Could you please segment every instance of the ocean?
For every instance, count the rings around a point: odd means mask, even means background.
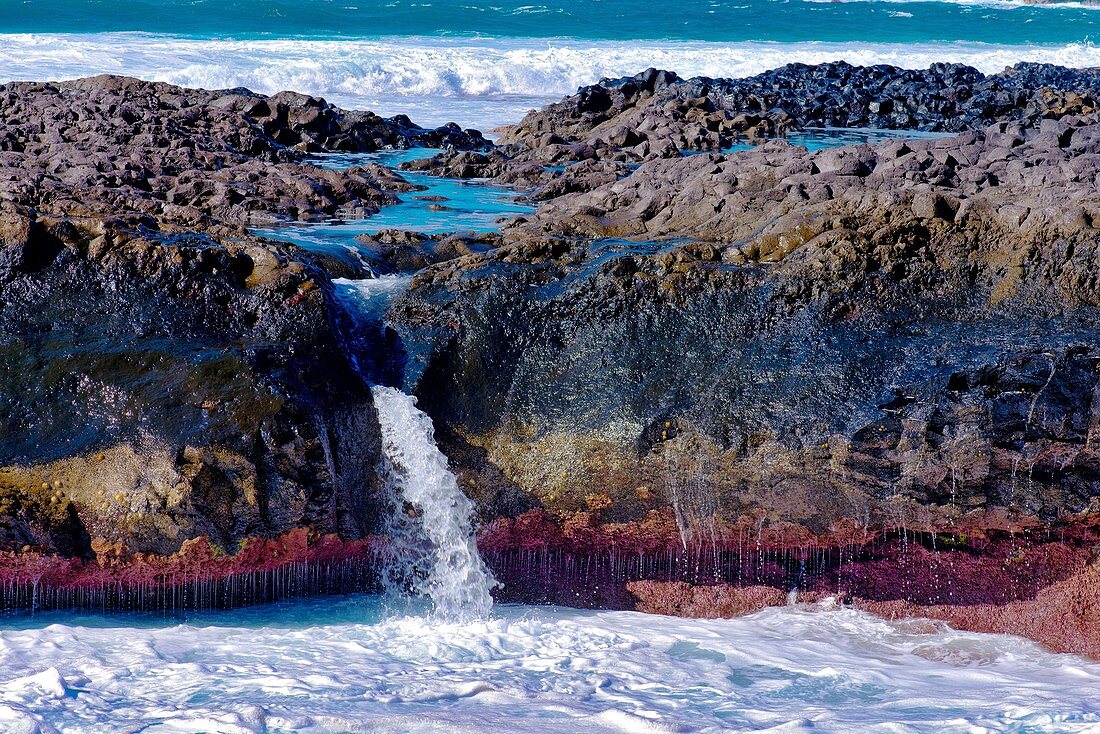
[[[248,87],[264,94],[294,88],[348,107],[372,109],[384,115],[406,113],[425,125],[450,121],[485,129],[515,121],[525,112],[602,78],[632,74],[651,66],[673,70],[682,75],[745,76],[791,62],[815,63],[843,59],[855,64],[884,63],[919,69],[937,61],[962,62],[992,73],[1019,61],[1039,61],[1077,67],[1100,65],[1100,53],[1091,42],[1100,30],[1100,11],[1075,4],[1038,7],[1005,2],[822,2],[814,0],[684,0],[675,4],[626,0],[557,1],[537,4],[516,0],[454,0],[371,2],[356,0],[237,0],[3,0],[0,4],[0,79],[60,79],[99,73],[118,73],[206,88]]]

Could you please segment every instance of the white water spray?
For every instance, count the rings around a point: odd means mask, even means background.
[[[391,544],[390,562],[397,565],[387,573],[388,581],[400,583],[407,590],[430,598],[436,614],[449,618],[487,617],[492,607],[491,589],[497,584],[478,552],[471,520],[475,505],[460,489],[444,455],[435,444],[431,418],[416,407],[416,398],[390,387],[376,386],[372,388],[382,433],[383,470],[394,496],[390,532]]]

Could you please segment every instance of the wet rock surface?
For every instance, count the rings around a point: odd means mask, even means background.
[[[934,626],[929,620],[941,620],[966,631],[1020,635],[1038,641],[1056,651],[1100,657],[1100,627],[1096,623],[1096,611],[1100,606],[1100,579],[1093,551],[1055,540],[1033,543],[1030,539],[1020,538],[975,548],[931,549],[921,545],[908,546],[896,541],[872,560],[856,561],[786,596],[777,586],[719,583],[701,585],[678,581],[646,580],[625,582],[638,611],[705,618],[738,616],[785,603],[848,604],[888,619],[923,618],[912,623]],[[1094,531],[1088,542],[1097,540]]]
[[[306,252],[247,238],[224,238],[163,226],[146,218],[54,218],[10,209],[3,220],[21,236],[5,235],[0,252],[0,450],[2,500],[7,509],[0,524],[0,546],[10,550],[26,546],[86,557],[96,541],[120,543],[132,551],[170,553],[191,537],[206,536],[224,550],[233,550],[244,537],[278,533],[304,524],[358,538],[369,530],[369,505],[379,441],[368,391],[344,359],[327,306],[328,277]]]
[[[426,235],[400,230],[384,230],[371,235],[359,235],[355,241],[377,262],[386,269],[393,272],[415,272],[431,265],[478,253],[488,252],[501,244],[501,238],[497,233],[475,234]]]
[[[595,185],[548,196],[535,215],[505,228],[501,248],[440,263],[421,271],[392,314],[407,344],[427,345],[410,358],[405,375],[443,429],[440,434],[489,518],[506,512],[497,498],[523,495],[537,499],[550,545],[531,544],[533,530],[486,537],[507,579],[550,600],[631,606],[621,582],[666,573],[669,581],[762,583],[783,590],[799,584],[798,567],[738,577],[747,544],[771,531],[782,554],[829,546],[855,522],[855,549],[900,527],[925,533],[1013,533],[1089,521],[1100,509],[1093,436],[1100,347],[1094,332],[1098,316],[1095,183],[1100,161],[1092,143],[1100,118],[1026,103],[993,116],[1019,118],[936,140],[901,140],[811,153],[777,140],[747,152],[655,157]],[[1042,591],[1087,571],[1091,540],[1074,540],[1056,574],[1044,576],[1027,562],[1008,599],[974,591],[1013,555],[974,547],[959,556],[946,547],[928,551],[943,562],[990,555],[990,568],[952,581],[963,596],[950,601],[918,592],[916,574],[926,561],[897,554],[863,559],[858,584],[831,565],[821,589],[848,587],[853,597],[925,606],[971,606],[957,618],[981,618],[983,605],[1021,604],[997,622],[1000,630],[1026,630]],[[1042,638],[1054,647],[1096,653],[1093,632],[1070,644],[1064,630],[1048,626]],[[475,158],[479,175],[509,175],[505,149]],[[524,586],[541,562],[573,581]],[[1072,618],[1089,620],[1096,602],[1085,599]],[[681,547],[684,563],[662,560]]]

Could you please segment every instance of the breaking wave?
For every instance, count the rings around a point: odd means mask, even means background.
[[[1100,66],[1100,50],[1087,43],[1053,46],[1017,46],[970,43],[922,44],[831,43],[596,41],[569,39],[450,39],[410,37],[357,40],[284,39],[272,40],[197,39],[137,33],[104,34],[8,34],[0,54],[0,79],[64,79],[103,73],[125,74],[187,86],[218,89],[243,86],[265,94],[288,89],[319,95],[346,107],[374,109],[383,114],[408,113],[427,125],[452,120],[487,128],[517,120],[524,112],[603,78],[633,74],[650,66],[671,69],[684,76],[736,77],[750,75],[791,62],[818,63],[842,59],[855,64],[889,64],[918,69],[940,61],[962,62],[989,73],[1024,60],[1078,67]]]

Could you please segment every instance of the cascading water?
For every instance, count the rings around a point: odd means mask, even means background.
[[[488,616],[492,606],[491,589],[497,584],[479,554],[471,522],[474,506],[459,487],[445,456],[435,444],[432,419],[416,407],[416,398],[391,387],[374,386],[372,390],[381,428],[384,468],[392,494],[390,563],[396,565],[387,572],[388,580],[409,586],[409,590],[430,597],[436,614],[451,618]]]
[[[431,599],[435,614],[450,619],[487,617],[493,604],[490,590],[497,584],[478,552],[472,521],[475,505],[462,491],[448,465],[448,460],[435,443],[432,419],[416,407],[416,398],[394,388],[376,384],[372,388],[382,436],[382,474],[390,497],[386,531],[389,541],[382,577],[383,586],[392,596],[419,595]],[[340,299],[358,332],[379,331],[388,303],[409,284],[408,276],[385,276],[371,279],[334,281]],[[353,354],[353,360],[367,380],[378,380],[362,359]],[[373,351],[370,345],[357,345],[355,336],[350,338],[351,351]]]

